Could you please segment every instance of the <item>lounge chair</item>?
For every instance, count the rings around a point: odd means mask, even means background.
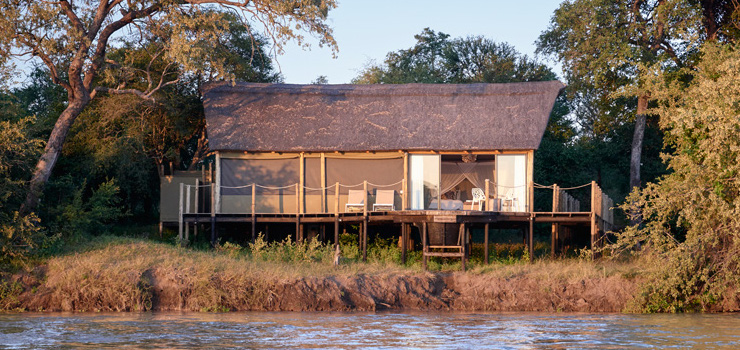
[[[365,194],[363,190],[349,190],[348,199],[345,208],[345,212],[350,212],[363,211],[365,206],[364,203],[365,198]]]
[[[373,203],[373,211],[395,211],[394,200],[395,194],[395,190],[376,190],[376,200],[374,205]]]

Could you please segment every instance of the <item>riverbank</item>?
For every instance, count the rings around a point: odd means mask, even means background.
[[[328,259],[312,257],[304,251],[304,257],[291,263],[264,261],[227,247],[216,251],[201,251],[138,239],[110,238],[91,244],[84,250],[47,259],[28,269],[5,277],[0,294],[0,308],[7,310],[46,311],[132,311],[155,310],[216,311],[366,311],[389,310],[480,311],[609,312],[623,311],[638,289],[638,272],[633,265],[571,260],[539,261],[532,264],[517,262],[475,266],[468,272],[443,271],[429,272],[420,270],[419,265],[403,266],[394,263],[345,261],[339,266],[334,266]]]

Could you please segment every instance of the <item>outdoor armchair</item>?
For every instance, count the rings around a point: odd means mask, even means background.
[[[376,200],[374,205],[373,203],[373,211],[394,211],[395,209],[394,204],[395,190],[376,190]]]
[[[345,212],[349,212],[362,211],[364,210],[365,191],[361,190],[349,190],[348,200],[345,206]]]

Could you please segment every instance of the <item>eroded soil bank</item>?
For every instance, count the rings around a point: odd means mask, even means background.
[[[47,276],[49,267],[39,267],[31,273],[17,274],[12,279],[14,284],[23,286],[23,292],[16,297],[13,308],[34,311],[126,311],[145,310],[232,311],[364,311],[387,310],[482,311],[601,312],[617,312],[623,310],[637,288],[636,281],[618,276],[572,280],[544,280],[522,276],[504,278],[482,274],[453,272],[449,273],[381,273],[369,275],[281,278],[234,278],[228,274],[214,273],[207,280],[195,281],[188,276],[187,270],[164,268],[151,268],[139,273],[131,271],[125,279],[112,280],[98,276],[82,276],[83,282],[69,285],[59,283],[54,276]]]

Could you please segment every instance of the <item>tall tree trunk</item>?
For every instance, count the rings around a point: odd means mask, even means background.
[[[26,215],[35,210],[39,203],[40,197],[62,150],[62,147],[70,129],[77,117],[89,103],[89,98],[78,98],[72,100],[57,120],[52,131],[44,151],[38,162],[32,178],[29,185],[29,191],[23,204],[20,210],[21,215]]]
[[[644,137],[646,126],[648,95],[642,95],[638,97],[638,104],[637,108],[635,126],[631,150],[630,173],[630,191],[635,189],[641,187],[641,179],[640,174],[642,150]]]
[[[630,170],[630,192],[641,187],[641,179],[640,175],[642,148],[646,126],[648,95],[642,95],[638,97],[638,102],[634,132],[631,151]],[[635,203],[632,203],[632,211],[630,219],[630,225],[637,225],[641,223],[642,219],[641,214]]]

